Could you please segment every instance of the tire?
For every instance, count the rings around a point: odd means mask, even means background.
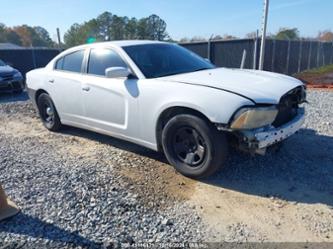
[[[171,164],[181,173],[186,176],[193,178],[203,178],[211,175],[221,168],[224,163],[228,153],[228,145],[226,137],[224,133],[218,131],[213,125],[199,117],[188,114],[181,114],[170,119],[165,126],[162,132],[162,144],[165,155],[169,162]]]
[[[37,100],[37,104],[39,112],[40,117],[44,125],[48,130],[52,131],[56,131],[60,130],[61,126],[61,122],[58,114],[52,100],[48,94],[44,93],[41,93]]]

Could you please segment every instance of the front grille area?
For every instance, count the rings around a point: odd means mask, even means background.
[[[15,76],[11,73],[7,74],[2,74],[0,75],[2,79],[2,81],[9,81],[13,80],[13,76]]]
[[[278,105],[278,114],[275,120],[272,125],[275,127],[279,127],[284,124],[289,122],[290,121],[294,118],[295,118],[298,112],[299,104],[304,102],[305,100],[305,90],[303,86],[300,86],[290,91],[286,94],[280,99],[280,103]]]
[[[22,89],[22,87],[23,87],[21,82],[19,81],[13,81],[9,84],[1,84],[0,82],[0,92],[3,91],[13,91]]]

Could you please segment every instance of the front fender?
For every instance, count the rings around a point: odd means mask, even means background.
[[[199,112],[208,118],[213,123],[218,123],[227,124],[236,110],[243,106],[250,106],[255,104],[248,99],[232,93],[217,89],[204,86],[191,85],[173,82],[163,82],[163,86],[160,84],[156,84],[156,80],[149,82],[144,82],[144,86],[140,91],[140,109],[143,114],[141,117],[141,133],[143,139],[152,143],[156,144],[155,128],[161,114],[167,109],[173,107],[183,107],[192,109]]]
[[[201,113],[209,119],[213,123],[218,123],[227,124],[234,113],[238,109],[243,106],[250,106],[255,104],[251,101],[238,95],[228,92],[222,90],[199,86],[191,86],[192,90],[185,94],[180,91],[176,92],[168,98],[160,101],[161,104],[154,118],[155,121],[157,121],[162,112],[167,109],[173,107],[184,107],[192,109],[197,111]]]

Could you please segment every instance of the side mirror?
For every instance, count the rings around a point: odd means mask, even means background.
[[[127,68],[121,67],[110,67],[105,70],[105,76],[108,78],[124,78],[128,77],[131,73]]]

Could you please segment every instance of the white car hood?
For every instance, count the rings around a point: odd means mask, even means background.
[[[163,80],[182,83],[198,85],[216,88],[237,94],[250,99],[257,103],[278,104],[281,97],[289,91],[303,84],[302,82],[294,78],[280,74],[262,71],[254,70],[229,69],[225,68],[217,68],[215,69],[207,70],[190,73],[181,74],[159,78],[159,80]]]

